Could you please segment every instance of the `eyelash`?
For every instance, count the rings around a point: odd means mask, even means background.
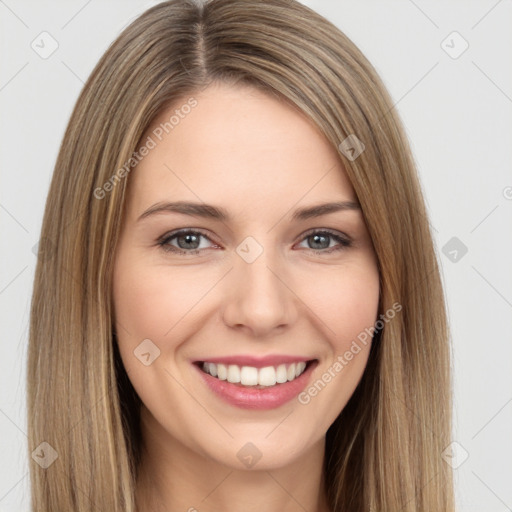
[[[158,246],[164,251],[184,255],[194,255],[199,253],[204,249],[183,250],[170,245],[169,242],[173,239],[181,235],[188,234],[200,235],[208,240],[212,241],[209,237],[199,230],[193,230],[187,228],[166,234],[157,241]],[[327,235],[336,241],[341,245],[326,249],[307,249],[316,254],[328,254],[348,248],[352,246],[352,240],[345,238],[330,230],[324,229],[322,230],[314,230],[306,233],[301,240],[302,241],[316,234]]]

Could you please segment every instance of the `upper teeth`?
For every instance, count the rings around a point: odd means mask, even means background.
[[[271,366],[260,368],[245,366],[219,364],[208,362],[204,362],[202,366],[203,370],[213,376],[221,380],[226,380],[231,383],[239,383],[246,386],[260,385],[265,386],[272,386],[278,383],[283,383],[294,380],[304,372],[306,366],[306,362],[301,362],[293,363],[288,365],[282,364],[276,367]]]

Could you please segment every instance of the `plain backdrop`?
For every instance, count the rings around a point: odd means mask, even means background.
[[[380,74],[392,95],[410,138],[433,225],[448,305],[453,341],[455,395],[454,446],[447,449],[446,460],[455,467],[458,507],[461,512],[503,512],[512,510],[512,176],[512,2],[508,0],[451,1],[401,0],[358,1],[307,0],[303,2],[331,20],[361,48]],[[29,511],[28,466],[33,447],[27,447],[25,381],[30,298],[36,260],[33,248],[38,242],[46,196],[59,146],[73,106],[86,78],[109,44],[132,19],[157,2],[77,0],[47,2],[0,0],[0,145],[0,220],[1,232],[0,299],[0,512]],[[51,55],[40,55],[43,37],[47,53],[57,46]]]

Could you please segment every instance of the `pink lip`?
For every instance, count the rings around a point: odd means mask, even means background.
[[[273,409],[279,407],[292,399],[305,389],[310,379],[312,373],[319,361],[315,360],[310,362],[304,372],[297,378],[292,381],[265,388],[260,389],[245,387],[227,382],[216,378],[201,370],[198,364],[192,365],[208,387],[212,391],[218,396],[230,404],[243,409],[262,410]],[[307,360],[294,358],[291,362],[302,360]],[[221,362],[227,362],[229,358],[225,358]],[[271,366],[266,360],[265,361],[266,366]],[[280,357],[279,362],[283,363],[283,359]],[[208,359],[209,362],[216,362],[212,359]]]
[[[231,356],[207,358],[200,360],[202,362],[206,361],[208,362],[225,364],[229,365],[229,364],[241,366],[250,366],[258,368],[261,368],[269,366],[276,366],[283,364],[298,362],[306,362],[315,359],[312,357],[308,358],[299,356],[285,355],[270,355],[262,357],[247,355],[240,355],[238,356]]]

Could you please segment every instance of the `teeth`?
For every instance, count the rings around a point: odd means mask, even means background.
[[[271,366],[260,368],[245,366],[218,364],[208,362],[204,362],[202,366],[203,371],[221,380],[226,380],[231,383],[239,383],[244,386],[263,386],[267,387],[286,382],[292,381],[303,373],[306,367],[306,362],[301,362],[293,363],[288,365],[282,364],[276,367]]]
[[[227,381],[231,383],[239,383],[241,378],[241,373],[240,369],[241,368],[236,365],[229,365],[227,371]]]
[[[288,368],[287,373],[287,377],[288,381],[292,381],[295,377],[295,363],[292,363]]]
[[[298,377],[304,370],[306,366],[306,363],[304,362],[300,362],[296,364],[296,372],[295,376]]]
[[[221,380],[226,380],[227,378],[228,372],[227,374],[227,369],[226,365],[220,364],[218,364],[217,367],[217,378],[219,378]]]
[[[287,382],[287,372],[286,365],[282,364],[277,367],[276,374],[276,382],[278,383],[282,383]]]
[[[245,366],[241,368],[240,375],[240,383],[243,385],[250,386],[258,384],[258,368]]]
[[[258,384],[264,386],[274,386],[276,383],[276,371],[274,367],[270,366],[268,367],[260,368],[258,372]]]

